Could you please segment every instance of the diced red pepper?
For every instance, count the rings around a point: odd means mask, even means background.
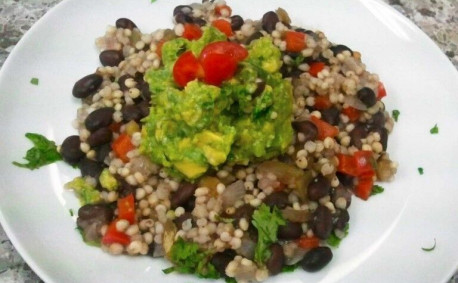
[[[375,175],[375,172],[373,166],[373,160],[372,152],[370,151],[365,151],[361,150],[354,153],[355,162],[356,170],[358,176],[364,176],[371,177]]]
[[[127,158],[127,153],[135,148],[131,141],[129,136],[127,134],[123,133],[112,143],[112,148],[116,156],[121,159],[126,164],[129,160],[128,156]]]
[[[314,77],[317,77],[320,72],[324,69],[325,65],[325,63],[323,62],[314,62],[310,64],[308,73]]]
[[[194,24],[187,23],[185,24],[184,25],[184,31],[182,37],[183,37],[189,40],[195,40],[199,39],[202,35],[202,31],[200,27],[198,25]]]
[[[351,107],[349,106],[342,109],[342,113],[346,115],[352,123],[358,120],[361,114],[361,111],[353,107]]]
[[[130,224],[132,224],[136,222],[135,211],[135,200],[133,194],[130,194],[124,198],[118,199],[117,205],[118,209],[118,218],[128,220]]]
[[[204,75],[204,71],[200,63],[191,51],[188,51],[180,55],[180,56],[175,63],[173,67],[173,76],[176,83],[181,87],[186,87],[187,83],[194,80],[198,78],[202,78]]]
[[[215,7],[215,14],[218,16],[227,16],[227,17],[231,16],[232,10],[229,6],[225,5],[219,5]],[[228,11],[225,13],[223,13],[224,10]]]
[[[356,162],[354,156],[343,154],[337,154],[337,159],[338,157],[339,164],[337,168],[337,171],[354,177],[358,176],[356,169]]]
[[[130,237],[126,234],[122,232],[119,232],[116,228],[116,222],[119,220],[114,220],[107,228],[106,232],[102,239],[102,243],[105,245],[109,245],[115,243],[117,243],[126,246],[131,242]]]
[[[291,31],[286,31],[285,36],[286,46],[286,50],[290,52],[299,52],[305,48],[306,48],[306,36],[305,34],[301,32]]]
[[[378,87],[377,95],[377,99],[380,100],[387,95],[386,90],[383,83],[381,82],[379,82]]]
[[[212,26],[213,26],[222,32],[228,37],[232,36],[233,34],[231,23],[223,19],[217,19],[212,22]]]
[[[317,127],[318,131],[318,139],[323,140],[328,137],[329,137],[333,138],[338,135],[339,131],[337,128],[330,124],[320,119],[319,119],[312,115],[311,118],[311,122]]]
[[[320,240],[319,238],[314,236],[312,237],[308,237],[305,235],[301,237],[298,242],[298,246],[304,249],[310,249],[315,248],[319,246]]]
[[[315,109],[322,110],[330,108],[332,105],[332,103],[330,101],[328,96],[324,96],[318,95],[315,98],[315,102],[314,107]]]
[[[373,184],[374,183],[372,177],[367,176],[363,176],[358,179],[358,183],[355,188],[354,192],[356,196],[364,200],[367,200],[370,196],[372,192]]]

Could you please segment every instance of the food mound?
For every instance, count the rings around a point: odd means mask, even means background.
[[[58,149],[64,161],[81,169],[81,175],[65,185],[74,190],[82,205],[78,212],[77,225],[86,243],[100,246],[107,253],[164,257],[171,261],[171,267],[162,271],[194,274],[202,278],[225,278],[230,282],[255,282],[299,267],[310,272],[324,268],[333,258],[333,250],[348,233],[350,217],[348,211],[353,195],[365,200],[384,189],[373,182],[392,180],[398,166],[389,159],[387,151],[388,134],[392,131],[393,123],[382,100],[387,93],[378,76],[367,71],[359,53],[344,45],[331,43],[322,32],[294,26],[284,9],[264,13],[261,20],[250,20],[234,14],[223,0],[177,6],[173,11],[174,29],[160,29],[152,33],[144,33],[128,18],[117,19],[116,26],[109,26],[105,35],[96,40],[102,67],[75,82],[73,96],[82,100],[74,124],[79,134],[67,138]]]

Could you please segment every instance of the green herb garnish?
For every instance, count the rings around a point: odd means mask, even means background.
[[[270,257],[270,252],[269,248],[271,244],[275,243],[277,240],[277,235],[278,227],[287,224],[277,207],[274,207],[272,211],[268,205],[262,204],[253,214],[253,219],[252,224],[257,228],[258,232],[258,239],[257,244],[255,250],[254,261],[261,265]]]
[[[79,227],[74,228],[79,232],[84,242],[85,243],[90,246],[97,247],[101,247],[101,243],[97,241],[88,241],[86,238],[86,236],[83,229]]]
[[[26,152],[24,159],[28,161],[28,163],[21,163],[14,161],[13,164],[19,167],[26,168],[33,170],[62,159],[57,149],[55,142],[49,140],[45,137],[39,134],[33,133],[26,133],[25,136],[35,145]]]
[[[436,240],[434,237],[434,245],[430,248],[423,248],[422,246],[422,250],[428,252],[433,251],[435,249],[436,245]]]
[[[334,231],[331,234],[327,240],[327,244],[330,246],[338,248],[343,238],[345,238],[348,234],[349,226],[348,222],[344,228],[343,233],[344,231],[344,237],[340,238],[336,235]]]
[[[72,216],[73,218],[74,214],[74,213],[73,209],[69,209],[69,213],[71,217]]]
[[[372,189],[371,196],[374,195],[379,194],[383,192],[384,192],[384,188],[378,185],[374,185]]]
[[[220,278],[220,275],[213,265],[209,262],[213,253],[210,251],[204,251],[199,249],[199,245],[197,243],[189,242],[184,241],[181,237],[173,244],[170,252],[171,260],[175,265],[175,266],[163,270],[163,272],[167,274],[176,271],[180,273],[191,274],[195,274],[201,278],[207,278],[216,279]]]
[[[232,277],[226,277],[225,280],[226,283],[237,283],[236,279]]]
[[[423,175],[424,171],[425,170],[421,167],[419,167],[418,170],[419,174],[422,175]]]
[[[38,85],[39,83],[39,79],[37,78],[32,78],[30,82],[30,83],[34,85]]]
[[[291,265],[287,265],[283,266],[281,272],[284,273],[288,273],[293,272],[299,267],[299,263],[298,263]]]
[[[392,111],[392,115],[394,120],[397,122],[398,120],[399,114],[400,116],[400,111],[395,109],[395,110]]]
[[[439,133],[439,129],[436,123],[433,128],[430,129],[430,133],[433,134],[438,134]]]

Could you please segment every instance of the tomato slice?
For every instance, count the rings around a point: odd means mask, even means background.
[[[299,52],[306,47],[306,36],[305,34],[301,32],[292,31],[288,31],[285,33],[286,49],[287,51],[294,52]]]
[[[314,62],[310,64],[309,73],[311,75],[314,77],[317,77],[319,72],[320,72],[324,69],[325,65],[325,63],[321,62]]]
[[[364,200],[367,200],[370,196],[372,192],[373,185],[373,181],[372,177],[364,176],[365,177],[361,177],[358,179],[358,183],[355,188],[354,192],[356,196]]]
[[[377,99],[380,100],[387,95],[387,93],[383,83],[381,82],[379,82],[378,87],[377,95]]]
[[[219,54],[226,55],[233,58],[237,62],[244,60],[248,56],[248,52],[245,48],[238,44],[233,42],[221,41],[217,41],[219,42],[214,42],[207,45],[201,52],[199,60],[203,60],[208,54]]]
[[[218,19],[212,22],[212,26],[213,26],[222,32],[228,37],[232,36],[233,34],[231,23],[223,19]]]
[[[130,224],[132,224],[136,222],[135,213],[135,200],[133,194],[130,194],[124,198],[118,199],[117,205],[118,209],[118,218],[128,220]]]
[[[317,127],[318,131],[318,139],[323,140],[327,137],[329,137],[333,138],[338,135],[339,131],[337,128],[330,124],[320,119],[319,119],[312,115],[311,118],[311,122]]]
[[[187,51],[180,56],[175,63],[173,69],[173,76],[176,83],[181,87],[185,87],[187,83],[198,78],[202,78],[204,73],[201,65],[197,59],[191,51]]]
[[[358,120],[361,114],[361,111],[353,107],[351,107],[349,106],[342,109],[342,113],[346,115],[352,123]]]
[[[318,95],[315,98],[315,102],[314,107],[315,109],[322,110],[330,108],[332,105],[332,103],[330,101],[328,96],[324,96]]]
[[[109,245],[114,243],[118,243],[122,245],[127,246],[130,242],[130,237],[126,234],[122,232],[117,231],[116,226],[116,222],[119,220],[114,220],[107,228],[107,230],[105,234],[102,239],[102,243],[106,245]]]
[[[310,249],[315,248],[319,246],[320,240],[319,238],[315,236],[311,237],[308,237],[304,235],[304,236],[301,237],[298,242],[298,246],[304,249]]]
[[[201,61],[202,66],[205,74],[204,78],[204,82],[212,85],[219,86],[223,81],[228,79],[232,77],[235,73],[237,68],[237,61],[231,57],[223,54],[214,53],[210,53],[205,56]]]
[[[182,37],[183,37],[189,40],[195,40],[199,39],[202,35],[202,31],[200,27],[198,25],[194,24],[187,23],[185,24],[184,25],[184,31]]]
[[[232,10],[229,6],[225,5],[220,5],[215,7],[215,13],[217,16],[221,16],[223,15],[223,11],[226,10],[226,11],[224,16],[228,17],[231,16]]]
[[[112,143],[112,148],[116,156],[122,160],[125,163],[129,161],[129,158],[127,157],[127,153],[135,148],[131,141],[129,136],[127,134],[123,133]]]

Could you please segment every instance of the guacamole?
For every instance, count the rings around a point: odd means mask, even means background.
[[[191,41],[181,38],[166,42],[162,48],[162,58],[164,67],[158,70],[151,70],[146,73],[145,79],[149,84],[152,95],[152,105],[149,116],[145,118],[141,151],[157,163],[169,168],[171,172],[191,180],[201,176],[211,167],[216,168],[224,164],[247,164],[251,161],[256,161],[271,158],[284,152],[292,141],[293,133],[291,123],[293,99],[291,83],[283,78],[279,71],[282,63],[280,50],[274,46],[270,38],[266,37],[253,41],[247,48],[249,55],[244,61],[240,62],[235,76],[224,82],[218,87],[196,80],[189,82],[183,90],[175,84],[172,73],[173,65],[182,52],[190,50],[197,56],[208,43],[226,40],[226,36],[213,27],[205,28],[203,35],[199,40]]]

